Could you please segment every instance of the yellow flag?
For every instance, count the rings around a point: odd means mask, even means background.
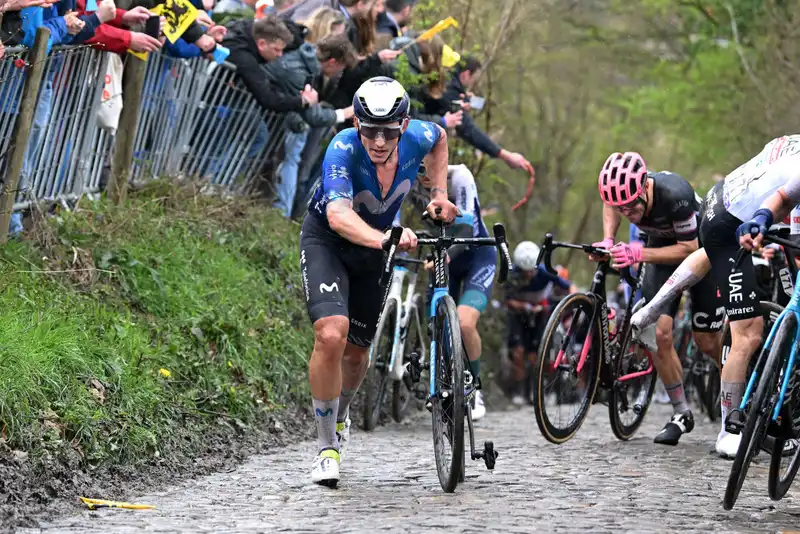
[[[154,509],[156,506],[139,504],[133,504],[124,502],[103,500],[99,499],[92,499],[83,497],[79,497],[82,501],[91,510],[102,508],[119,508],[139,510],[148,509]]]
[[[147,61],[148,57],[148,52],[137,52],[130,49],[128,49],[127,52],[132,55],[136,57],[137,57],[143,61]]]
[[[191,4],[189,0],[165,0],[163,7],[157,14],[163,14],[166,19],[166,24],[164,29],[164,33],[171,43],[175,43],[198,16],[198,10]],[[150,11],[156,12],[156,9]],[[161,7],[160,4],[157,8]]]
[[[431,28],[416,38],[415,41],[427,40],[433,37],[433,36],[450,27],[458,27],[458,21],[451,16],[450,16],[445,19],[441,20],[435,25]]]
[[[451,68],[459,62],[461,58],[460,54],[447,45],[445,44],[443,48],[442,55],[442,65],[446,68]]]

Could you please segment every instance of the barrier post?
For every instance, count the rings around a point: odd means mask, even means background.
[[[108,194],[111,201],[118,205],[125,201],[128,182],[131,175],[133,163],[133,152],[137,129],[142,94],[146,70],[146,62],[130,54],[126,59],[123,78],[123,104],[116,136],[114,154],[112,162],[111,175],[107,188]]]
[[[7,243],[8,237],[10,220],[13,210],[16,195],[34,115],[42,77],[45,67],[45,63],[50,32],[47,27],[38,27],[36,33],[34,43],[27,56],[28,68],[27,75],[21,95],[21,100],[11,142],[8,170],[2,196],[0,200],[0,244]]]

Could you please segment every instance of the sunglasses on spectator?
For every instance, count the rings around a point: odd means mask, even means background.
[[[402,132],[402,125],[392,126],[363,124],[363,123],[359,125],[359,134],[370,140],[375,140],[380,135],[382,135],[386,141],[393,140],[399,138]]]

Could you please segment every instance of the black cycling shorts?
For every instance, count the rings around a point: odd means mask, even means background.
[[[723,182],[719,182],[710,190],[703,202],[703,212],[699,231],[702,244],[705,249],[711,264],[710,275],[720,290],[723,304],[730,322],[757,317],[761,314],[753,264],[749,258],[745,258],[736,270],[731,271],[740,248],[736,233],[742,222],[726,210],[723,201]]]
[[[347,341],[362,347],[370,346],[376,331],[386,292],[379,284],[383,260],[383,251],[356,245],[339,236],[313,214],[308,214],[303,222],[300,238],[300,258],[303,288],[308,314],[313,324],[323,317],[344,316],[350,319]]]
[[[692,313],[692,326],[694,332],[716,332],[722,330],[725,310],[719,295],[710,273],[690,289]],[[660,264],[645,264],[644,269],[641,291],[646,302],[650,302],[654,297],[661,287],[665,285],[672,274],[677,269],[678,265]],[[675,298],[664,314],[674,318],[680,306],[680,298]]]
[[[509,311],[507,323],[508,330],[507,345],[509,349],[514,349],[519,347],[523,347],[526,353],[537,353],[543,335],[547,320],[546,312],[543,310],[532,315],[524,313]]]

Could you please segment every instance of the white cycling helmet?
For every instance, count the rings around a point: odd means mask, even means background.
[[[524,241],[519,243],[515,249],[513,255],[514,264],[525,271],[531,271],[535,269],[540,250],[536,244],[530,241]]]

